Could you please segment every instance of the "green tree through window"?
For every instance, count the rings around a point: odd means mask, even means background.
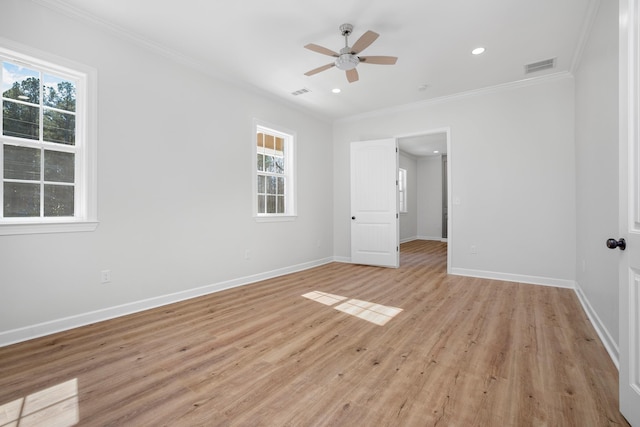
[[[18,65],[8,61],[2,61],[2,130],[3,152],[3,217],[73,217],[75,212],[76,115],[76,83],[72,79],[48,73],[43,70]]]

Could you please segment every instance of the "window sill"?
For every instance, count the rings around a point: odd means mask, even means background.
[[[295,221],[297,217],[297,215],[258,215],[253,217],[256,222],[284,222]]]
[[[42,234],[49,233],[74,232],[85,232],[94,231],[100,222],[94,221],[86,221],[62,222],[50,222],[44,223],[40,222],[26,223],[0,223],[0,235]]]

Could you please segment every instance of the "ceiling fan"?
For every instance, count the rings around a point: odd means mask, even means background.
[[[333,62],[306,72],[305,75],[310,76],[326,70],[335,67],[346,72],[347,80],[351,83],[358,81],[359,77],[356,67],[360,62],[364,63],[384,65],[392,65],[396,63],[398,57],[388,56],[358,56],[356,55],[372,44],[380,35],[372,31],[367,31],[354,43],[353,47],[349,47],[348,42],[348,36],[353,32],[353,26],[350,24],[343,24],[339,28],[345,39],[345,47],[341,49],[339,53],[333,51],[329,49],[312,43],[304,46],[308,50],[337,58]]]

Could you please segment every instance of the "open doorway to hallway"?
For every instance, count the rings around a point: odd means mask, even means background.
[[[450,234],[448,192],[448,173],[449,147],[447,130],[438,131],[398,138],[400,178],[406,176],[406,184],[404,188],[400,185],[404,194],[399,195],[402,202],[404,197],[406,209],[401,209],[400,218],[400,242],[404,243],[416,240],[423,240],[447,242]]]

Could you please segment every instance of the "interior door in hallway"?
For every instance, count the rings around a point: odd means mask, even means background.
[[[617,242],[622,243],[621,238],[626,239],[626,246],[620,245],[615,249],[620,257],[619,292],[619,388],[620,410],[631,425],[640,426],[640,134],[640,105],[639,100],[640,70],[638,62],[640,58],[639,30],[640,18],[638,8],[640,0],[620,0],[620,59],[619,100],[620,104],[619,167],[620,188],[619,197],[619,236],[611,236],[615,240],[607,242],[609,247],[615,247]]]
[[[393,138],[380,140],[352,142],[350,150],[351,204],[351,261],[354,263],[390,267],[399,267],[399,250],[398,179],[398,159],[397,140]]]

